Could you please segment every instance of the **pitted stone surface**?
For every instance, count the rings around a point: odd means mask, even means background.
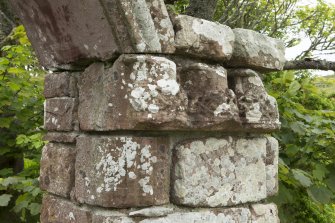
[[[68,72],[63,72],[61,73],[50,73],[45,76],[44,93],[45,98],[64,97],[75,97],[76,95],[76,82],[75,75]]]
[[[163,57],[140,55],[122,55],[114,64],[110,69],[99,63],[93,64],[84,72],[79,82],[79,119],[81,130],[90,130],[101,131],[123,129],[155,129],[153,128],[175,129],[181,126],[186,126],[188,121],[185,111],[187,104],[187,100],[186,96],[182,91],[176,77],[176,67],[175,63]]]
[[[242,29],[238,28],[233,30],[235,37],[235,42],[233,54],[231,60],[227,63],[231,66],[241,68],[249,68],[257,70],[282,70],[285,63],[285,47],[283,41],[269,37],[252,30]]]
[[[74,146],[64,144],[52,143],[48,143],[43,149],[41,161],[40,182],[40,186],[42,190],[45,190],[51,193],[59,195],[63,197],[69,197],[71,191],[74,184],[74,176],[75,170],[74,168],[76,153]]]
[[[87,209],[81,208],[68,201],[61,199],[51,195],[44,195],[42,203],[41,218],[40,216],[41,223],[91,223],[91,212]]]
[[[65,132],[67,133],[61,132],[47,132],[43,138],[43,140],[51,142],[69,143],[75,143],[76,141],[77,136],[78,138],[79,133],[71,132]]]
[[[272,131],[280,128],[280,126],[278,109],[276,100],[272,96],[268,95],[260,78],[256,72],[249,69],[239,69],[233,70],[233,69],[228,71],[230,77],[234,79],[233,89],[237,97],[237,103],[239,108],[240,116],[244,125],[248,130],[257,129]]]
[[[267,194],[268,196],[272,196],[278,193],[278,167],[279,147],[278,142],[275,138],[271,137],[267,137],[266,158],[265,162],[266,164],[266,176]]]
[[[233,31],[229,27],[224,25],[193,17],[184,15],[176,15],[172,20],[174,24],[176,34],[175,39],[176,48],[178,53],[183,54],[190,54],[197,57],[211,58],[212,60],[226,61],[230,59],[233,53],[234,44],[235,38]]]
[[[131,39],[132,38],[134,46],[134,52],[140,52],[173,53],[175,49],[174,46],[174,31],[166,8],[163,0],[117,0],[117,3],[124,14],[123,15],[119,12],[125,19],[127,24],[116,24],[125,26],[129,31]],[[113,19],[114,14],[110,14],[110,19]],[[113,0],[103,0],[109,2],[113,2]],[[112,8],[107,10],[113,10]]]
[[[185,141],[178,144],[175,149],[173,172],[172,175],[173,182],[172,195],[174,203],[188,206],[203,207],[207,206],[216,207],[229,206],[249,202],[254,202],[266,198],[266,173],[265,164],[263,159],[266,155],[266,138],[240,138],[226,137],[221,139],[211,138],[200,140]]]
[[[250,210],[251,208],[252,218],[252,223],[279,223],[280,221],[278,217],[278,212],[277,208],[275,204],[252,204]]]
[[[224,129],[232,131],[241,128],[236,97],[232,90],[228,89],[227,72],[223,67],[219,66],[209,65],[201,63],[194,63],[188,66],[184,66],[180,72],[181,84],[187,95],[188,99],[188,107],[187,112],[191,119],[193,126],[197,128],[220,128],[220,130]]]
[[[47,99],[45,103],[44,126],[45,129],[51,131],[69,131],[74,130],[76,111],[76,99],[72,98],[53,98],[51,99]]]
[[[201,211],[177,212],[168,215],[164,217],[157,218],[135,219],[128,217],[124,214],[119,212],[113,212],[109,213],[107,212],[101,212],[93,214],[93,223],[99,223],[103,222],[112,223],[133,223],[137,222],[140,223],[249,223],[251,219],[251,215],[249,209],[245,208],[231,208],[229,209],[212,211],[206,209]]]
[[[77,139],[77,145],[78,153],[75,167],[76,169],[75,194],[76,198],[80,203],[84,203],[107,207],[136,207],[165,204],[169,202],[169,144],[167,138],[133,137],[82,136]]]
[[[33,46],[42,65],[46,67],[57,67],[72,63],[88,62],[89,60],[96,59],[104,60],[114,58],[121,52],[113,36],[113,31],[104,15],[103,9],[99,1],[61,0],[30,0],[26,1],[14,0],[12,4],[16,10],[27,30],[27,34]]]

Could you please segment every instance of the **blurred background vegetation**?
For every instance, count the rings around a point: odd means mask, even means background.
[[[319,71],[301,70],[284,71],[264,74],[264,82],[269,93],[277,99],[281,117],[282,129],[274,135],[280,142],[279,194],[269,200],[274,202],[279,206],[281,222],[286,223],[335,223],[335,75],[319,76]],[[0,0],[0,137],[0,223],[38,222],[42,193],[38,187],[39,165],[42,147],[45,143],[42,139],[43,133],[43,81],[45,72],[38,64],[24,30],[13,17],[10,10],[5,10],[4,0]],[[335,6],[323,0],[316,0],[311,4],[300,4],[306,1],[296,0],[209,0],[207,5],[211,7],[213,11],[204,13],[208,19],[228,25],[233,28],[237,27],[253,29],[270,36],[283,39],[288,47],[296,46],[305,38],[310,39],[310,46],[297,54],[295,59],[316,58],[334,54],[335,16]],[[168,1],[175,12],[191,14],[197,12],[189,4],[188,0]]]

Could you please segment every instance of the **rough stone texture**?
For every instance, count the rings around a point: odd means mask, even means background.
[[[157,218],[137,219],[136,220],[126,216],[125,214],[118,212],[98,212],[93,215],[93,223],[99,223],[103,222],[114,223],[136,223],[134,222],[143,223],[222,223],[249,223],[251,219],[251,215],[249,209],[245,208],[231,208],[229,209],[211,211],[213,210],[207,210],[188,212],[178,212],[170,214],[164,217]]]
[[[213,138],[195,140],[182,142],[177,145],[175,149],[173,171],[172,176],[173,182],[172,195],[174,203],[183,205],[199,207],[216,207],[229,206],[249,202],[254,202],[266,198],[266,175],[265,164],[263,159],[266,155],[266,138],[238,138],[227,137],[219,139]]]
[[[179,84],[176,79],[176,67],[175,63],[163,57],[140,55],[122,55],[114,64],[111,68],[107,68],[101,63],[97,63],[90,66],[82,75],[79,81],[79,116],[80,128],[83,130],[90,130],[101,131],[123,129],[155,129],[159,128],[170,129],[175,129],[181,126],[186,126],[188,121],[185,111],[187,104],[187,100],[186,96],[181,90]]]
[[[187,112],[190,117],[193,128],[212,128],[226,129],[232,131],[233,129],[240,128],[240,124],[239,113],[235,94],[232,90],[228,89],[227,72],[223,67],[219,66],[208,65],[203,63],[194,63],[190,65],[183,67],[180,72],[181,84],[187,95],[188,101],[188,105]]]
[[[169,143],[167,138],[133,137],[105,137],[103,136],[97,137],[84,136],[77,139],[77,146],[78,152],[76,164],[76,171],[75,194],[78,202],[107,207],[136,207],[165,204],[169,202]]]
[[[68,64],[76,63],[74,64],[88,63],[93,60],[107,60],[115,58],[121,53],[174,53],[174,31],[163,0],[104,0],[98,1],[62,0],[58,1],[46,0],[30,0],[23,2],[19,0],[14,0],[12,4],[18,13],[23,23],[27,29],[27,33],[38,56],[42,65],[50,68],[55,67],[69,68]]]
[[[97,59],[106,60],[117,56],[120,52],[118,45],[114,39],[113,35],[113,31],[104,15],[103,9],[98,1],[62,0],[30,0],[26,1],[14,0],[12,4],[16,10],[27,30],[27,34],[33,46],[42,65],[48,67],[55,67],[72,63],[86,62],[93,59]]]
[[[272,131],[280,128],[279,116],[277,104],[276,99],[268,95],[260,78],[256,72],[252,70],[248,69],[239,69],[233,70],[233,69],[228,71],[230,78],[233,79],[233,89],[237,97],[237,103],[239,108],[240,116],[244,126],[249,130],[255,130],[259,129],[263,131],[267,130]]]
[[[129,216],[134,217],[160,217],[165,216],[169,214],[173,213],[174,209],[173,207],[161,206],[153,206],[155,207],[151,207],[130,212],[129,215]]]
[[[44,195],[42,203],[42,207],[40,219],[42,223],[91,223],[91,214],[89,210],[82,208],[79,207],[68,201],[49,195]]]
[[[76,99],[72,98],[53,98],[51,99],[47,99],[45,103],[44,126],[45,129],[51,131],[69,131],[74,130],[76,119],[75,121],[76,113]]]
[[[40,185],[41,189],[59,195],[63,197],[69,197],[71,191],[74,184],[74,177],[75,171],[74,167],[75,163],[76,151],[74,147],[69,145],[54,143],[48,143],[43,149],[41,161],[40,181]]]
[[[266,178],[267,194],[268,196],[272,196],[278,193],[278,167],[279,147],[278,142],[275,138],[271,137],[267,137],[266,158],[265,162],[266,164]]]
[[[252,223],[279,223],[280,221],[278,217],[278,212],[277,208],[275,204],[252,204],[250,210],[251,208],[252,218]]]
[[[116,30],[115,34],[122,46],[126,44],[122,43],[122,42],[130,40],[133,47],[132,52],[157,53],[173,53],[175,49],[174,46],[174,31],[163,0],[102,0],[110,22],[113,24]],[[128,40],[124,38],[128,38]]]
[[[255,31],[244,29],[238,28],[233,30],[235,37],[235,43],[232,57],[228,64],[230,66],[241,68],[250,68],[258,70],[282,70],[285,63],[285,47],[283,41],[266,36]]]
[[[71,132],[73,133],[65,132],[67,133],[61,132],[48,132],[43,138],[43,140],[51,142],[69,143],[75,143],[76,141],[77,136],[78,138],[79,133],[77,133]]]
[[[230,59],[233,53],[234,44],[235,38],[233,31],[229,27],[224,25],[193,17],[184,15],[173,16],[172,20],[174,25],[176,34],[175,37],[175,41],[177,53],[184,54],[189,54],[198,57],[210,58],[213,60],[226,61]]]
[[[44,89],[44,94],[45,98],[64,97],[74,97],[77,95],[75,74],[67,72],[63,72],[61,73],[50,73],[45,76]]]

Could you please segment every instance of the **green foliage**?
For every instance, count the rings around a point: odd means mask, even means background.
[[[24,30],[23,26],[18,26],[10,37],[12,44],[2,47],[0,54],[0,162],[0,207],[0,222],[38,222],[41,197],[41,192],[37,179],[39,175],[39,165],[41,149],[44,144],[42,137],[43,133],[40,128],[43,118],[43,98],[42,91],[44,72],[39,66],[38,62],[32,53],[31,47]]]
[[[279,172],[280,186],[279,195],[273,199],[280,206],[281,222],[323,222],[327,223],[331,222],[335,222],[334,214],[335,210],[331,205],[335,199],[335,146],[334,142],[335,134],[335,103],[317,88],[314,84],[314,79],[306,72],[299,72],[287,71],[275,73],[267,76],[265,81],[267,85],[268,92],[277,99],[278,104],[281,116],[282,127],[281,131],[273,135],[279,140],[280,146],[280,159]]]

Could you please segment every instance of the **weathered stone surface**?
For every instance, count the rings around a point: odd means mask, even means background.
[[[74,176],[75,172],[74,167],[75,163],[76,151],[74,147],[69,145],[54,143],[48,143],[43,149],[41,161],[40,181],[40,185],[41,189],[45,190],[51,193],[59,195],[65,197],[69,197],[71,191],[74,185]]]
[[[163,206],[153,206],[155,207],[151,207],[130,212],[129,215],[129,216],[134,217],[160,217],[165,216],[169,214],[173,213],[174,209],[173,207]]]
[[[44,195],[43,199],[42,204],[41,216],[40,217],[41,223],[74,223],[91,223],[91,214],[89,210],[82,208],[81,208],[70,202],[50,195]]]
[[[188,121],[185,111],[187,104],[187,100],[186,96],[181,90],[179,84],[176,79],[176,67],[175,63],[163,57],[140,55],[123,55],[115,62],[111,68],[107,68],[101,63],[97,63],[90,66],[82,75],[79,81],[79,116],[80,128],[83,130],[94,130],[99,131],[123,129],[153,129],[154,127],[168,129],[175,129],[181,126],[186,126]]]
[[[63,133],[65,132],[48,132],[43,138],[43,140],[51,142],[69,143],[75,143],[76,141],[77,136],[78,138],[79,133],[69,132]]]
[[[252,70],[248,69],[239,69],[233,70],[233,69],[228,71],[229,76],[233,79],[232,87],[237,97],[237,102],[240,114],[240,117],[245,127],[250,130],[272,131],[280,128],[279,116],[276,99],[268,95],[260,78],[256,72]]]
[[[178,144],[175,149],[173,170],[172,177],[173,181],[172,192],[173,202],[177,204],[200,207],[216,207],[229,206],[249,202],[254,202],[266,198],[266,175],[265,164],[263,158],[266,154],[266,138],[238,138],[226,137],[221,139],[211,138],[200,140],[185,141]]]
[[[67,72],[64,72],[60,73],[50,73],[45,76],[44,94],[45,98],[62,97],[75,97],[77,93],[76,87],[76,83],[75,74]]]
[[[134,222],[143,223],[222,223],[249,223],[251,219],[251,215],[249,209],[245,208],[229,208],[231,209],[217,210],[213,211],[209,210],[183,212],[178,212],[170,214],[164,217],[157,218],[135,219],[128,217],[124,214],[119,212],[98,212],[93,215],[93,223],[99,223],[103,222],[114,223],[136,223]]]
[[[82,62],[94,59],[106,60],[117,56],[120,51],[116,42],[113,36],[113,31],[104,15],[103,9],[99,1],[62,0],[58,1],[50,0],[32,0],[26,1],[14,0],[13,4],[27,30],[27,34],[33,46],[42,65],[48,67],[56,67],[60,65],[69,64],[75,62]]]
[[[278,142],[275,138],[271,137],[267,137],[266,158],[265,162],[266,164],[266,178],[267,194],[268,196],[272,196],[278,193],[278,167],[279,147]]]
[[[285,63],[285,48],[284,43],[280,40],[269,37],[252,30],[242,29],[238,28],[233,30],[235,37],[235,43],[232,57],[228,64],[230,66],[241,68],[249,68],[259,70],[282,70]]]
[[[31,0],[23,2],[18,0],[14,0],[12,3],[22,21],[27,29],[27,33],[38,56],[42,65],[48,67],[58,67],[69,68],[68,64],[78,64],[87,63],[93,60],[107,60],[115,58],[122,53],[170,53],[174,52],[174,31],[163,0],[116,0],[86,1],[72,0],[68,1],[64,0],[59,1],[45,0]]]
[[[252,204],[250,210],[251,208],[252,218],[252,223],[279,223],[280,221],[278,217],[278,212],[277,208],[275,204]]]
[[[172,18],[176,33],[175,37],[175,41],[177,53],[184,54],[189,54],[198,57],[210,58],[213,60],[226,61],[230,59],[233,53],[234,44],[235,38],[233,31],[229,27],[224,25],[193,17],[184,15],[177,15]]]
[[[114,25],[115,33],[121,45],[125,45],[123,42],[130,40],[133,47],[132,52],[157,53],[173,53],[175,49],[174,46],[174,30],[168,14],[163,0],[104,0],[101,2],[105,5],[105,9],[109,17],[109,21]],[[126,36],[129,40],[125,39]]]
[[[78,202],[107,207],[138,207],[165,204],[169,202],[169,143],[167,138],[133,137],[102,137],[85,136],[77,138],[77,145],[78,153],[76,163],[76,171],[75,194]]]
[[[235,94],[232,90],[228,89],[227,72],[223,67],[204,64],[202,63],[194,63],[190,65],[183,67],[180,73],[181,84],[187,95],[188,101],[188,105],[187,112],[190,117],[193,128],[218,128],[232,131],[241,128],[238,108]]]
[[[76,99],[72,98],[53,98],[51,99],[47,99],[45,103],[44,126],[45,129],[51,131],[69,131],[74,130],[74,126],[76,121],[75,119],[76,115]]]

